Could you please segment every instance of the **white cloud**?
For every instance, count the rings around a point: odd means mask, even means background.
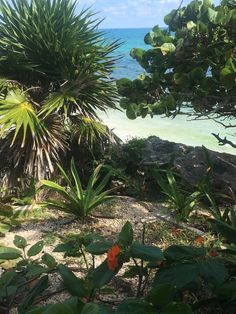
[[[105,7],[103,10],[103,11],[106,15],[107,16],[109,17],[110,15],[117,16],[121,16],[119,15],[123,16],[127,15],[128,11],[128,7],[125,5],[119,5],[117,6],[113,6]]]
[[[95,11],[99,13],[100,16],[106,18],[103,23],[104,27],[137,27],[137,24],[139,27],[150,26],[159,23],[164,26],[163,17],[174,8],[177,8],[179,5],[181,0],[77,0],[80,7],[92,6]],[[191,1],[192,0],[184,0],[184,4]]]

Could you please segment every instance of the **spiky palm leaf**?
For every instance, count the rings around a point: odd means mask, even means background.
[[[98,120],[90,119],[92,118],[81,117],[77,115],[78,116],[74,116],[72,120],[71,131],[72,138],[76,140],[79,144],[84,144],[85,142],[87,146],[92,150],[95,144],[96,145],[100,145],[102,150],[105,147],[107,143],[116,144],[121,142],[121,140],[114,134],[112,130]]]
[[[0,159],[7,155],[9,156],[7,168],[18,176],[28,174],[32,175],[36,178],[40,178],[54,171],[53,165],[60,160],[61,154],[69,145],[66,141],[64,124],[69,122],[74,115],[96,119],[96,109],[105,110],[109,107],[115,107],[117,94],[113,82],[110,77],[116,59],[111,55],[120,43],[116,42],[107,43],[104,39],[104,34],[96,29],[99,23],[93,13],[88,10],[84,10],[79,14],[75,15],[76,1],[64,0],[11,0],[13,1],[0,0],[0,70],[2,77],[0,84]]]

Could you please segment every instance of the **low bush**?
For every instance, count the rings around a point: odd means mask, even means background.
[[[98,235],[90,234],[82,234],[74,237],[56,247],[54,251],[63,253],[68,256],[76,256],[80,255],[85,258],[87,269],[85,276],[77,277],[69,267],[64,264],[58,264],[52,256],[46,253],[40,258],[33,261],[32,257],[40,253],[43,247],[42,240],[26,250],[28,244],[24,238],[16,236],[14,242],[17,248],[0,247],[0,258],[5,265],[9,260],[15,262],[15,266],[6,269],[0,277],[0,297],[1,307],[8,310],[15,305],[19,314],[56,313],[70,314],[103,313],[129,314],[163,313],[167,314],[176,313],[186,314],[196,312],[203,307],[207,307],[215,312],[216,307],[226,311],[234,306],[236,302],[235,257],[236,251],[218,248],[204,247],[203,241],[199,241],[199,246],[173,245],[163,250],[156,246],[145,244],[145,228],[144,226],[142,241],[134,240],[132,225],[128,221],[123,227],[116,240],[106,240]],[[111,282],[121,269],[126,270],[122,272],[124,278],[132,278],[137,277],[137,285],[136,298],[126,299],[115,307],[105,306],[103,302],[99,301],[100,290]],[[41,300],[40,295],[48,295],[48,273],[56,273],[60,276],[65,288],[72,298],[58,304],[48,305],[37,307],[37,301]],[[95,267],[96,256],[105,255],[104,260],[99,266]],[[34,287],[29,289],[28,282],[34,280]],[[235,246],[236,240],[231,238],[229,242]],[[124,267],[128,262],[128,268]]]
[[[90,177],[87,185],[86,189],[83,189],[82,184],[77,171],[74,160],[72,158],[71,165],[71,173],[72,181],[70,178],[62,167],[58,165],[62,176],[66,183],[68,187],[65,187],[53,181],[47,180],[41,180],[43,187],[46,187],[59,194],[62,200],[57,200],[53,199],[45,200],[44,204],[49,208],[56,209],[68,213],[73,214],[80,218],[84,219],[91,211],[99,205],[111,200],[115,196],[110,196],[111,190],[104,190],[110,178],[110,172],[104,178],[99,181],[100,177],[99,175],[101,170],[102,165],[99,165],[94,171]]]

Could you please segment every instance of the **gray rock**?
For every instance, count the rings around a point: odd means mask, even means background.
[[[185,144],[170,142],[153,136],[146,139],[145,157],[142,163],[146,165],[157,165],[161,166],[172,162],[176,169],[190,186],[195,187],[207,172],[208,166],[206,155],[202,147],[195,147],[184,145]],[[207,150],[211,161],[213,165],[212,174],[212,186],[214,190],[233,195],[231,192],[232,190],[236,197],[236,155],[234,155]]]

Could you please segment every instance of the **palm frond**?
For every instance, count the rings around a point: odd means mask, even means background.
[[[78,135],[78,141],[87,140],[90,146],[98,140],[107,141],[113,137],[105,127],[98,124],[96,111],[116,107],[117,93],[112,77],[112,73],[117,59],[114,55],[114,51],[119,45],[118,41],[106,41],[104,33],[98,30],[99,20],[89,8],[77,13],[75,0],[0,0],[0,153],[0,158],[10,156],[0,170],[4,173],[12,172],[11,178],[19,176],[29,175],[35,178],[49,177],[54,170],[55,164],[61,161],[61,157],[70,144],[71,137],[67,137],[66,124],[71,124],[75,130],[74,115],[79,116],[81,129],[79,133],[71,131],[72,135]]]
[[[20,133],[22,133],[21,146],[24,147],[27,133],[29,130],[33,138],[37,134],[35,133],[40,132],[41,127],[40,122],[32,105],[23,92],[19,89],[11,89],[6,95],[5,99],[0,100],[0,123],[1,127],[0,136],[4,136],[4,132],[5,133],[14,128],[14,134],[11,145],[12,146]]]
[[[76,139],[79,144],[86,143],[91,150],[95,145],[100,145],[104,148],[106,145],[110,144],[114,144],[121,143],[121,140],[116,136],[114,132],[108,128],[108,127],[98,120],[96,120],[89,118],[77,116],[74,116],[72,120],[73,122],[72,126],[71,127],[71,131],[72,137]]]

